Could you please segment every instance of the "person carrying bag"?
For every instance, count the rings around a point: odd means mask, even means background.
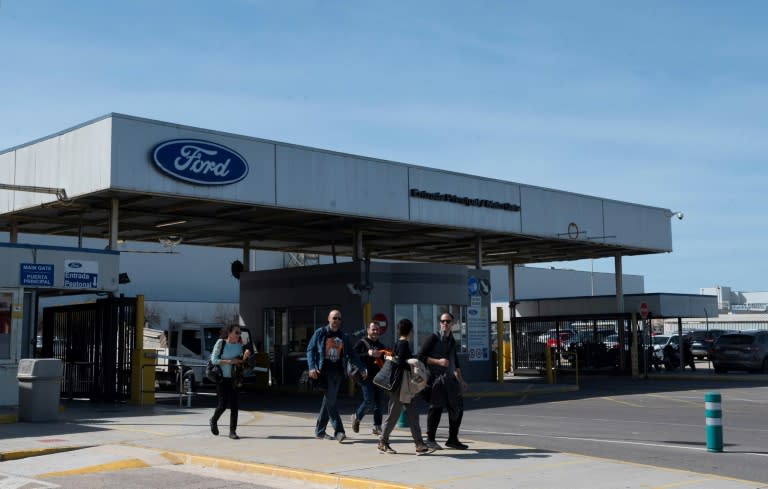
[[[388,414],[383,426],[378,445],[379,452],[391,454],[398,453],[389,446],[389,437],[394,429],[402,410],[405,409],[406,415],[412,438],[416,447],[415,451],[418,456],[430,453],[435,450],[428,447],[423,440],[420,426],[418,413],[412,403],[402,403],[400,393],[404,369],[411,369],[408,360],[414,356],[409,343],[413,332],[413,323],[407,319],[403,319],[398,322],[397,328],[399,339],[394,345],[392,358],[387,360],[376,378],[381,377],[379,385],[383,384],[393,388],[389,392]],[[387,370],[389,364],[392,373],[385,375],[381,373]]]

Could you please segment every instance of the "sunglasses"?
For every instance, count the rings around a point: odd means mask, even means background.
[[[343,319],[340,317],[332,317],[332,320],[336,320],[340,321]]]
[[[449,319],[442,319],[441,318],[440,323],[445,324],[449,324],[453,322],[453,320]]]

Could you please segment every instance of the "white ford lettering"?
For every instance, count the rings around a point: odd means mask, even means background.
[[[216,156],[219,151],[205,149],[192,145],[186,145],[181,147],[180,152],[180,156],[174,160],[174,167],[181,172],[187,170],[196,174],[206,174],[210,172],[219,177],[223,177],[229,174],[229,166],[231,159],[229,158],[225,161],[219,161],[203,159],[203,155],[210,157]]]

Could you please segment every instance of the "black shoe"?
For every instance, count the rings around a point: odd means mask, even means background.
[[[464,444],[457,440],[450,440],[445,443],[446,447],[459,450],[466,450],[468,447],[468,445]]]
[[[229,437],[230,439],[237,440],[241,438],[234,432],[230,432]]]
[[[217,424],[212,417],[209,421],[211,433],[214,435],[218,436],[219,435],[219,431],[217,425]]]
[[[356,414],[353,414],[351,418],[353,432],[355,433],[359,433],[360,424],[360,420],[357,418]]]

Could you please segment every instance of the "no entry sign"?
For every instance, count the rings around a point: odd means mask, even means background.
[[[382,313],[377,313],[372,317],[372,321],[377,323],[379,327],[379,334],[382,335],[386,332],[388,325],[388,321],[386,316]]]
[[[641,302],[639,308],[639,312],[642,319],[647,319],[649,312],[647,303],[643,302]]]

